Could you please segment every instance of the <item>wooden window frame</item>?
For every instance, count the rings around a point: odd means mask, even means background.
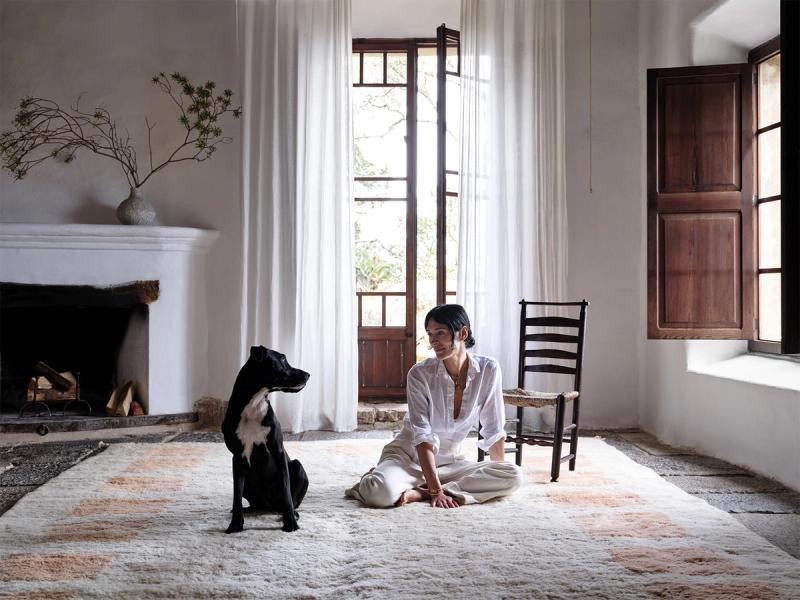
[[[760,101],[758,79],[758,70],[761,63],[781,53],[780,35],[776,37],[752,49],[748,54],[748,63],[753,65],[753,148],[753,155],[754,191],[758,189],[759,173],[758,148],[758,136],[777,127],[782,127],[782,120],[763,128],[759,128],[758,119]],[[754,330],[754,339],[748,340],[748,351],[772,354],[781,354],[782,346],[781,341],[768,341],[759,339],[759,325],[755,325]],[[755,315],[758,320],[760,302],[758,281],[761,274],[771,272],[782,272],[782,269],[761,269],[757,260],[754,283],[756,298],[756,304]],[[782,194],[761,199],[756,191],[753,196],[755,211],[755,219],[758,224],[759,209],[763,205],[783,198]],[[756,252],[758,253],[760,245],[756,236]],[[760,231],[756,226],[756,232]]]
[[[780,35],[753,49],[748,56],[748,62],[759,62],[780,51],[781,56],[781,204],[781,342],[771,342],[753,340],[748,343],[749,351],[785,355],[800,355],[800,234],[800,139],[800,42],[796,33],[800,24],[800,3],[792,0],[780,0]]]

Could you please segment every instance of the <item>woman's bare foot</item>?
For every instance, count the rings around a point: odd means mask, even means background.
[[[429,499],[430,497],[426,489],[414,487],[404,491],[394,506],[404,506],[404,505]]]

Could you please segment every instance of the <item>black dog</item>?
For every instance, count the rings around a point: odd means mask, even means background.
[[[249,511],[280,512],[283,516],[283,531],[291,532],[298,529],[297,520],[299,516],[296,510],[304,497],[308,487],[307,474],[298,460],[290,460],[284,449],[281,428],[267,397],[271,391],[299,392],[310,378],[308,373],[290,366],[284,355],[261,346],[251,348],[250,357],[237,375],[222,428],[226,445],[233,455],[233,501],[232,518],[226,533],[242,532],[244,522],[242,497],[249,501]]]

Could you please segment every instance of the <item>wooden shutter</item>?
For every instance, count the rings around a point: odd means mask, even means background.
[[[648,185],[647,231],[648,235],[648,337],[680,339],[747,339],[752,337],[754,325],[754,250],[752,126],[752,66],[748,64],[726,65],[648,70],[648,139],[647,143]]]

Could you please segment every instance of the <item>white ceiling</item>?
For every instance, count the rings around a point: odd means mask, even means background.
[[[738,46],[750,49],[778,35],[780,30],[780,0],[724,0],[711,9],[694,23],[697,30],[723,38]]]

